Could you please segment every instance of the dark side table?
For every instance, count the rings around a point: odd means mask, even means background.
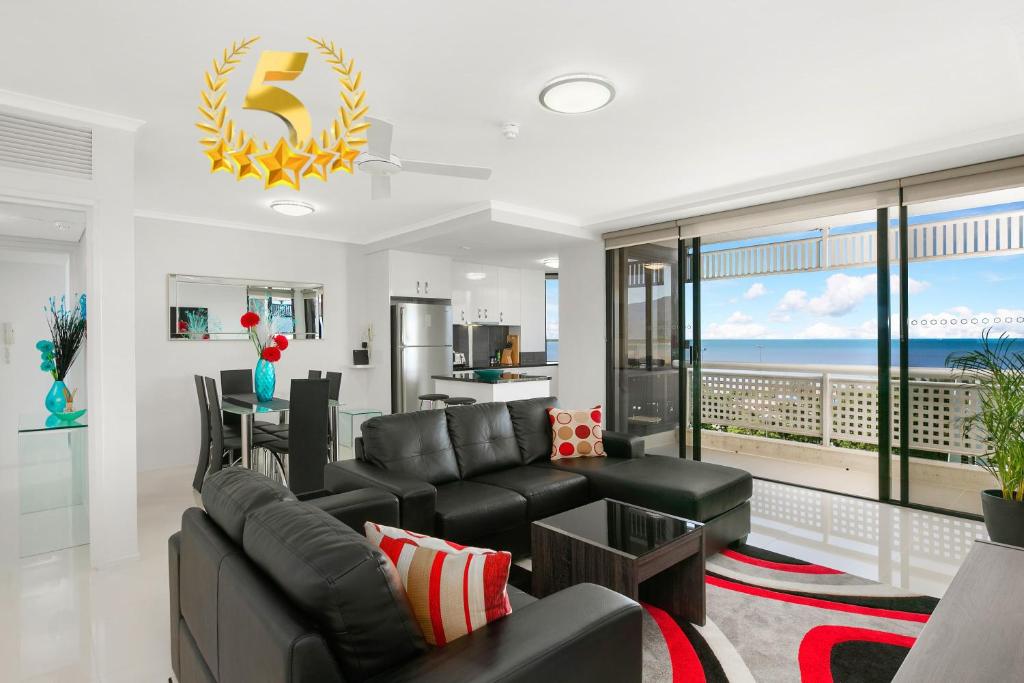
[[[634,600],[647,602],[698,625],[704,625],[706,617],[704,534],[702,524],[615,500],[604,499],[533,523],[531,527],[532,591],[538,599],[578,583],[594,583],[616,591]]]

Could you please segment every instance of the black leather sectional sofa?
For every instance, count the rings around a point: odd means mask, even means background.
[[[671,457],[645,454],[642,439],[605,431],[604,446],[608,457],[589,457],[551,461],[552,438],[548,408],[558,405],[554,397],[500,403],[487,403],[371,418],[362,425],[362,438],[355,441],[356,459],[328,464],[325,470],[325,486],[334,493],[375,487],[393,493],[400,501],[400,523],[403,528],[467,544],[510,550],[519,556],[528,553],[530,522],[603,498],[613,498],[706,523],[707,552],[711,553],[746,537],[750,528],[751,475],[743,470]]]
[[[442,648],[428,648],[384,554],[355,531],[367,520],[398,525],[398,499],[382,490],[359,490],[300,503],[287,489],[254,472],[231,467],[209,477],[202,492],[205,511],[195,507],[184,512],[181,530],[169,539],[170,622],[172,665],[178,683],[429,683],[584,681],[595,683],[640,683],[642,672],[642,611],[637,603],[604,588],[583,583],[538,601],[509,586],[513,613]]]

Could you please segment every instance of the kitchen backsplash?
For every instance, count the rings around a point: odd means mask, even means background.
[[[499,325],[486,325],[474,326],[470,336],[470,328],[465,325],[453,325],[453,343],[454,351],[466,354],[467,361],[474,366],[486,366],[497,350],[504,348],[510,333],[518,333],[519,328]],[[520,352],[520,364],[525,365],[535,364],[543,366],[546,362],[546,354],[542,352]],[[469,353],[470,337],[473,345],[472,354]]]

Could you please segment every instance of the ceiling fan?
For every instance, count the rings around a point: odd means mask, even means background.
[[[391,195],[390,177],[401,172],[428,174],[484,180],[489,178],[492,172],[490,168],[400,159],[391,153],[391,146],[394,127],[391,123],[380,119],[368,118],[370,125],[367,136],[367,150],[359,154],[355,161],[357,168],[371,176],[371,198],[375,200],[380,199],[389,199]]]

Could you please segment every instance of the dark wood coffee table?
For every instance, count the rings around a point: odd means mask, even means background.
[[[696,624],[705,625],[706,615],[704,536],[702,524],[615,500],[605,499],[534,522],[531,527],[532,591],[538,599],[578,583],[593,583],[604,586],[638,601],[642,600]]]

